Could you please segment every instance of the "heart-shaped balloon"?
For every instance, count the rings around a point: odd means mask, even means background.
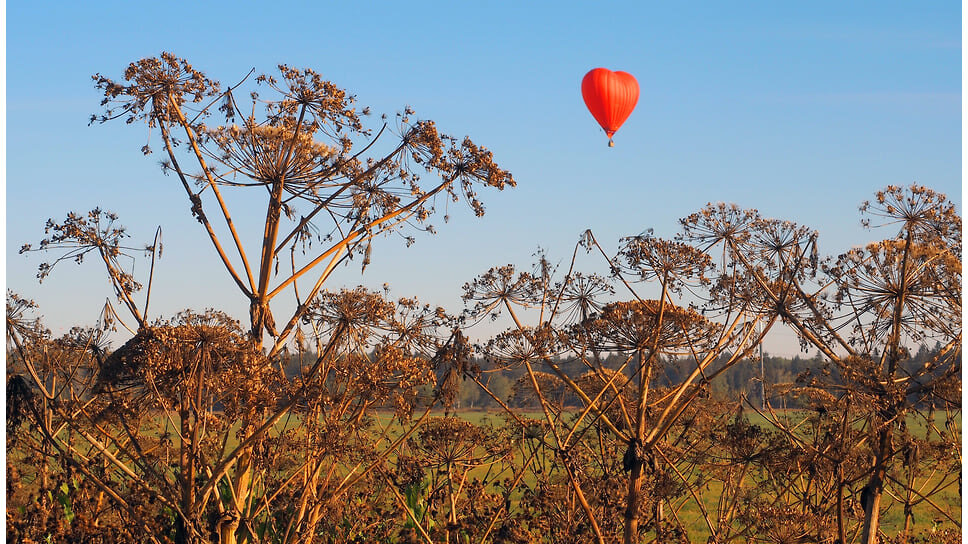
[[[587,73],[582,80],[582,96],[588,109],[609,137],[609,145],[613,147],[612,137],[627,119],[635,108],[639,95],[639,87],[637,81],[631,74],[621,71],[612,71],[605,68],[595,68]]]

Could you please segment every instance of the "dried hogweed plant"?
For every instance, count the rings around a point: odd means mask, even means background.
[[[930,446],[911,439],[907,427],[912,420],[922,420],[926,428],[936,428],[935,413],[942,410],[950,421],[960,414],[961,300],[961,219],[945,196],[917,185],[906,188],[890,186],[860,207],[867,227],[899,228],[895,235],[833,258],[819,259],[816,233],[789,222],[762,218],[756,211],[713,206],[684,220],[686,238],[720,248],[724,256],[741,272],[749,298],[768,308],[800,338],[803,347],[817,349],[827,362],[827,368],[803,377],[796,388],[817,410],[816,430],[831,438],[822,444],[803,434],[777,414],[765,414],[788,438],[792,446],[811,458],[813,470],[826,467],[833,499],[825,506],[812,505],[813,510],[836,513],[836,528],[831,539],[847,542],[858,536],[864,544],[877,542],[885,492],[904,506],[905,522],[900,538],[911,538],[911,508],[916,500],[935,506],[936,513],[954,522],[950,514],[928,497],[952,485],[958,471],[950,468],[919,475],[919,464],[906,461],[903,452],[931,450]],[[931,340],[937,342],[937,352],[917,367],[905,363],[912,358],[907,346]],[[930,435],[946,445],[960,466],[960,430]],[[802,495],[794,502],[804,509],[810,502]],[[853,434],[858,427],[866,433],[859,438]]]
[[[376,135],[363,124],[368,108],[357,112],[354,98],[313,71],[279,65],[279,74],[256,76],[254,84],[275,97],[266,99],[259,91],[252,91],[249,113],[244,113],[237,97],[246,80],[224,90],[185,61],[166,53],[130,64],[121,83],[99,74],[93,77],[103,96],[104,113],[92,117],[92,123],[122,118],[128,123],[145,122],[150,129],[159,129],[166,156],[162,168],[178,177],[190,200],[194,217],[201,223],[233,282],[250,301],[250,336],[259,341],[268,333],[271,357],[281,350],[334,268],[355,255],[363,255],[363,267],[369,262],[372,239],[381,234],[399,231],[411,223],[427,231],[437,197],[455,201],[464,198],[478,216],[485,212],[476,192],[477,187],[503,188],[516,185],[512,175],[495,164],[492,153],[467,139],[459,140],[439,133],[432,121],[415,121],[409,108],[397,117],[395,130],[386,118]],[[247,252],[221,191],[255,188],[267,196],[263,236],[255,252]],[[302,278],[310,278],[311,287],[297,298],[297,310],[279,327],[269,303]],[[211,207],[225,221],[225,233],[219,235],[209,217]],[[211,126],[205,122],[215,115],[226,124]],[[280,262],[289,257],[289,272],[280,272]],[[395,141],[389,144],[382,138],[396,130]],[[381,156],[370,152],[383,146],[389,149]],[[190,174],[188,163],[196,164],[199,173]],[[428,187],[422,176],[437,177]],[[228,251],[222,239],[231,238]]]
[[[377,482],[384,465],[426,418],[431,407],[448,399],[448,378],[466,367],[469,350],[447,313],[406,298],[395,302],[364,290],[327,291],[324,287],[336,267],[354,258],[367,267],[376,237],[397,232],[412,244],[414,230],[434,232],[430,221],[441,203],[464,200],[478,217],[485,212],[477,190],[515,186],[514,177],[495,163],[491,152],[470,140],[441,135],[432,121],[415,120],[409,108],[375,130],[366,126],[367,109],[358,110],[353,97],[313,71],[280,66],[277,74],[260,76],[225,87],[171,53],[131,63],[120,81],[96,74],[94,83],[103,94],[102,112],[91,117],[92,124],[122,119],[128,124],[143,123],[158,142],[141,150],[163,149],[162,170],[177,179],[228,276],[250,304],[245,326],[217,312],[187,313],[167,322],[148,318],[151,278],[143,304],[136,299],[141,286],[118,262],[136,250],[123,244],[126,234],[114,214],[97,209],[86,216],[70,214],[63,223],[48,222],[47,236],[34,250],[61,252],[52,263],[40,266],[41,278],[58,262],[96,254],[104,263],[118,299],[136,323],[129,328],[110,303],[105,310],[106,327],[125,326],[135,337],[109,356],[94,340],[62,371],[85,386],[69,386],[70,402],[60,403],[50,417],[27,418],[46,432],[41,451],[72,466],[101,462],[107,473],[84,472],[88,481],[97,483],[129,526],[144,528],[133,540],[196,542],[212,538],[222,542],[309,542],[330,531],[363,531],[340,501]],[[48,340],[9,323],[22,321],[8,303],[8,337],[25,344],[21,355],[23,374],[10,386],[21,395],[63,396],[63,380],[54,394],[40,369],[45,362],[28,347]],[[249,245],[228,203],[228,193],[257,199],[266,209],[258,243]],[[143,496],[167,513],[149,522],[136,499]],[[271,304],[286,292],[295,298],[295,309],[281,317],[272,310],[291,306]],[[160,233],[145,251],[153,260],[161,254]],[[92,445],[86,448],[64,441],[63,434]],[[394,415],[389,422],[373,414],[387,410]],[[249,85],[247,105],[237,99]]]
[[[627,239],[617,257],[609,257],[588,231],[581,242],[588,251],[597,249],[607,262],[614,281],[623,284],[634,299],[624,302],[605,303],[600,298],[614,294],[613,281],[575,271],[575,258],[561,281],[553,280],[554,269],[543,255],[532,272],[516,273],[510,266],[493,269],[465,286],[465,299],[473,304],[468,313],[474,318],[506,312],[514,326],[482,347],[491,368],[523,368],[513,399],[523,398],[526,386],[533,405],[540,409],[548,429],[544,446],[559,462],[560,482],[549,488],[529,491],[535,497],[554,489],[571,497],[577,515],[567,517],[571,526],[585,535],[580,538],[601,542],[615,538],[636,543],[647,529],[660,538],[685,538],[682,523],[667,520],[665,507],[689,483],[669,468],[670,459],[661,452],[668,433],[682,423],[691,403],[708,391],[709,380],[748,355],[761,338],[753,324],[766,317],[761,308],[736,302],[715,321],[673,299],[706,289],[717,273],[709,255],[687,244],[644,236]],[[591,482],[604,471],[612,482],[625,481],[622,497],[617,503],[611,494],[601,495]],[[657,387],[665,366],[673,363],[690,369],[684,379],[670,387]],[[642,299],[632,285],[638,283],[656,285],[659,299]],[[730,349],[736,352],[713,372],[712,364]],[[615,523],[615,505],[621,503],[623,523]],[[515,420],[524,419],[505,403]],[[524,315],[534,318],[534,322],[526,325]],[[589,465],[599,467],[602,472],[588,470]],[[646,487],[646,472],[653,476]]]

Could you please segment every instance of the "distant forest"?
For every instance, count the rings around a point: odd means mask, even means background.
[[[739,401],[744,396],[756,406],[763,406],[763,388],[760,384],[765,384],[766,400],[774,409],[791,409],[810,408],[809,403],[795,392],[796,384],[804,384],[813,376],[828,373],[836,377],[837,369],[826,364],[821,355],[784,357],[764,353],[762,359],[757,356],[734,365],[712,380],[708,396],[718,400]],[[496,368],[483,358],[475,358],[470,366],[481,383],[485,384],[493,395],[488,394],[473,379],[466,377],[460,380],[459,392],[454,403],[455,410],[500,410],[501,406],[494,397],[514,408],[539,408],[538,403],[531,391],[526,372],[523,366],[515,368]],[[680,384],[692,369],[685,360],[667,360],[662,360],[653,385],[659,388]],[[566,406],[581,406],[579,399],[552,374],[541,373],[543,378],[551,381],[549,399]],[[941,346],[920,345],[902,365],[902,369],[913,372],[935,356]],[[581,360],[558,360],[558,366],[571,378],[577,381],[590,370]],[[312,364],[313,357],[304,353],[301,366],[298,359],[292,359],[286,373],[291,378],[299,374],[301,368]],[[619,368],[625,360],[621,355],[611,354],[598,360],[604,368]],[[726,352],[713,363],[707,374],[717,372],[731,356]],[[556,381],[561,387],[553,387]]]

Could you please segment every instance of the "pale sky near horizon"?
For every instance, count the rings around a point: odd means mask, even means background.
[[[121,122],[87,126],[101,99],[89,78],[96,72],[119,79],[129,62],[169,50],[226,85],[253,69],[270,73],[278,63],[313,68],[373,109],[372,125],[408,105],[449,135],[468,136],[494,152],[496,162],[513,173],[519,187],[502,192],[480,191],[488,213],[478,220],[468,209],[451,210],[451,222],[433,221],[440,234],[419,236],[411,249],[394,236],[374,244],[373,263],[361,277],[358,262],[341,271],[330,287],[390,284],[394,296],[411,296],[459,312],[461,286],[490,267],[512,263],[527,269],[538,246],[566,265],[579,235],[587,228],[613,253],[620,237],[653,229],[658,236],[673,237],[680,219],[710,202],[728,201],[820,230],[821,251],[830,255],[890,234],[862,230],[856,208],[884,185],[919,183],[948,194],[961,210],[962,92],[961,4],[956,2],[822,2],[674,3],[608,2],[570,8],[559,2],[446,3],[438,2],[303,3],[239,7],[236,3],[9,3],[6,9],[6,288],[37,301],[49,327],[60,333],[76,324],[92,325],[111,289],[96,262],[62,263],[42,285],[34,278],[43,254],[17,255],[22,244],[41,240],[46,220],[99,206],[118,213],[135,246],[149,243],[158,225],[163,227],[165,249],[152,295],[152,316],[170,316],[185,308],[218,307],[245,321],[248,306],[222,271],[175,178],[166,178],[158,167],[159,153],[144,158],[138,150],[149,140],[146,128]],[[581,101],[581,76],[597,66],[633,73],[641,86],[638,107],[615,137],[613,149]],[[797,353],[790,336],[777,335],[766,347],[773,354]],[[138,258],[132,269],[144,279],[148,262]],[[249,226],[258,227],[265,211],[254,211]]]

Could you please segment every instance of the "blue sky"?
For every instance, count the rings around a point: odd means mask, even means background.
[[[329,287],[390,284],[394,293],[460,310],[461,285],[489,267],[511,263],[527,267],[537,246],[566,261],[580,233],[589,228],[613,252],[620,237],[653,228],[659,236],[674,236],[678,219],[713,201],[733,202],[819,229],[822,251],[833,254],[881,235],[860,229],[857,206],[884,185],[920,182],[961,201],[961,5],[956,2],[812,2],[678,3],[604,2],[565,8],[561,2],[404,2],[256,4],[94,2],[49,4],[20,2],[7,4],[6,287],[37,301],[54,331],[92,322],[111,291],[96,263],[65,264],[40,286],[34,276],[43,255],[17,255],[20,245],[41,239],[45,220],[98,206],[118,212],[135,245],[148,242],[159,224],[164,230],[165,254],[158,267],[152,314],[171,315],[184,308],[218,307],[244,319],[247,305],[220,274],[214,282],[204,275],[220,269],[175,180],[161,175],[155,155],[145,159],[138,150],[148,141],[146,128],[118,123],[88,126],[88,116],[98,111],[99,97],[89,77],[98,72],[118,79],[129,62],[169,50],[226,84],[250,71],[269,72],[279,63],[315,69],[380,114],[412,106],[420,118],[434,119],[442,131],[487,146],[519,182],[515,190],[482,193],[488,212],[481,220],[464,210],[407,250],[394,238],[380,240],[364,277],[354,263]],[[605,137],[581,102],[580,81],[586,71],[599,66],[633,73],[641,86],[639,104],[608,149]],[[767,351],[795,352],[788,338],[777,337]],[[147,272],[146,260],[131,263],[136,273]],[[252,210],[254,226],[265,211]]]

